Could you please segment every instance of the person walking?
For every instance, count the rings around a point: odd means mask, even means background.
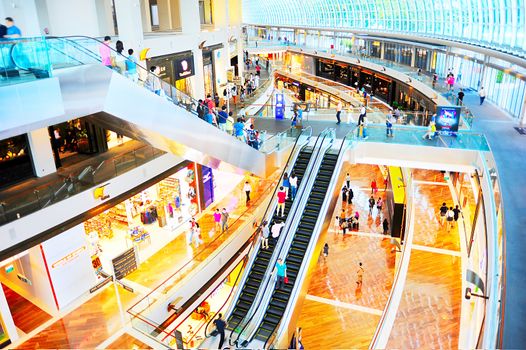
[[[203,243],[203,241],[201,238],[201,233],[200,226],[198,222],[195,222],[195,225],[193,229],[193,235],[194,243],[196,248],[200,246],[199,245]]]
[[[261,248],[264,249],[269,249],[268,240],[270,233],[270,231],[268,223],[265,220],[262,224],[261,233]]]
[[[447,226],[447,230],[449,233],[451,229],[454,225],[454,213],[452,205],[447,211],[446,214]]]
[[[219,129],[225,132],[227,131],[227,125],[228,115],[226,111],[226,106],[222,106],[221,111],[218,112],[218,123]]]
[[[286,194],[286,198],[288,199],[288,195],[290,186],[290,182],[289,177],[287,172],[285,172],[283,176],[282,186],[285,190]]]
[[[347,204],[352,204],[352,201],[354,197],[354,194],[352,188],[349,187],[347,195]]]
[[[386,137],[393,137],[393,124],[392,122],[391,113],[389,112],[386,117]]]
[[[293,171],[290,176],[289,179],[291,194],[291,200],[294,200],[296,196],[298,184],[298,178],[295,173],[294,171]]]
[[[428,130],[423,137],[423,139],[427,139],[431,140],[434,138],[436,131],[436,125],[434,122],[430,122],[428,129]]]
[[[227,325],[226,321],[222,320],[222,315],[223,314],[219,313],[217,319],[213,321],[213,323],[220,336],[220,339],[218,349],[222,349],[224,343],[225,337],[225,329]]]
[[[286,198],[286,192],[283,186],[280,186],[280,188],[277,194],[278,202],[276,215],[278,215],[278,214],[281,208],[281,217],[284,217],[285,204]]]
[[[116,44],[116,48],[117,54],[114,59],[115,61],[115,65],[116,69],[120,74],[125,75],[126,75],[126,62],[127,58],[124,55],[124,45],[122,41],[121,40],[117,40]]]
[[[378,190],[377,184],[375,179],[374,178],[371,182],[371,194],[375,194],[379,191]]]
[[[195,230],[197,222],[196,222],[195,218],[192,218],[190,221],[190,228],[187,232],[186,240],[188,245],[191,245],[194,239],[193,240],[194,233],[195,235]]]
[[[346,204],[347,202],[348,191],[346,186],[345,185],[342,189],[342,204]]]
[[[157,66],[151,66],[150,68],[150,72],[147,77],[144,83],[144,86],[149,90],[160,96],[161,90],[161,85],[158,77],[156,76],[159,74],[159,70]]]
[[[128,56],[125,62],[126,68],[126,76],[135,83],[139,82],[138,81],[137,64],[137,60],[135,56],[134,55],[134,50],[132,49],[128,49]]]
[[[100,44],[99,48],[99,52],[101,59],[102,64],[107,67],[109,68],[113,68],[111,50],[110,46],[111,42],[111,37],[109,36],[104,36],[104,41]]]
[[[216,107],[219,107],[220,103],[220,98],[218,93],[216,92],[214,95],[214,103]]]
[[[378,214],[381,214],[382,212],[383,201],[381,197],[379,197],[376,203],[376,207],[377,207]]]
[[[486,97],[486,93],[483,86],[480,87],[482,88],[480,88],[478,93],[479,95],[480,101],[480,105],[482,105]]]
[[[213,215],[214,219],[215,227],[214,225],[215,231],[216,232],[220,232],[221,230],[221,218],[222,216],[220,211],[217,207]]]
[[[369,215],[372,215],[372,212],[375,205],[375,201],[373,196],[371,195],[370,199],[369,200]]]
[[[237,118],[237,122],[233,125],[233,136],[234,136],[239,140],[242,142],[247,142],[245,141],[244,130],[244,123],[242,122],[242,118],[238,117],[240,118]]]
[[[346,186],[349,190],[350,188],[350,184],[351,178],[349,173],[346,173],[345,182],[346,182]]]
[[[465,93],[464,93],[462,88],[461,87],[457,95],[458,99],[458,105],[463,105],[463,99],[465,95]]]
[[[448,210],[445,201],[439,209],[440,215],[440,225],[443,226],[445,221],[446,221],[446,215]]]
[[[325,243],[324,247],[323,248],[323,255],[325,259],[328,257],[329,252],[329,248],[328,243]]]
[[[362,262],[359,262],[357,272],[356,270],[357,278],[357,282],[356,280],[357,286],[357,288],[361,288],[363,283],[363,280],[364,270]]]
[[[198,103],[196,110],[198,117],[203,120],[205,119],[205,113],[206,107],[202,99],[200,99],[199,98]]]
[[[276,289],[278,290],[282,289],[285,283],[285,279],[287,276],[286,272],[287,268],[286,263],[280,258],[279,257],[275,267],[275,270],[277,277]]]
[[[228,230],[228,224],[229,214],[226,209],[227,208],[223,208],[221,214],[221,226],[222,232],[226,232],[224,231]]]
[[[337,124],[340,124],[341,122],[341,112],[343,108],[343,105],[341,101],[340,101],[337,106],[336,111]]]
[[[384,218],[382,225],[383,227],[383,234],[386,235],[388,234],[389,226],[389,224],[387,218]]]
[[[456,224],[459,218],[460,213],[461,215],[461,209],[460,211],[459,205],[456,205],[454,209],[453,208],[454,216],[454,220],[455,224]]]
[[[246,204],[248,207],[249,201],[250,203],[251,197],[250,199],[251,186],[247,180],[244,185],[243,190],[245,192],[246,196]]]
[[[5,21],[6,32],[3,37],[6,38],[13,39],[22,37],[22,33],[19,27],[16,26],[12,17],[7,17],[6,16]]]
[[[277,241],[281,232],[282,229],[285,225],[284,221],[278,220],[273,225],[271,229],[271,233],[274,243],[277,243]]]

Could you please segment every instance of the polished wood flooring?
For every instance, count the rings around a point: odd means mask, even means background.
[[[2,288],[6,298],[16,327],[23,331],[25,333],[29,333],[44,323],[52,318],[52,316],[2,283]]]
[[[265,195],[270,194],[274,186],[274,180],[278,179],[275,175],[269,179],[260,179],[253,177],[248,178],[253,188],[251,195],[252,201],[248,207],[245,204],[245,194],[243,190],[244,180],[239,184],[231,194],[225,198],[217,205],[206,210],[198,221],[201,229],[201,237],[204,243],[197,247],[187,244],[186,232],[181,234],[147,260],[139,265],[138,269],[125,278],[148,288],[154,288],[171,276],[185,264],[185,269],[168,283],[164,288],[169,288],[182,279],[205,259],[252,217],[252,213],[264,199]],[[230,228],[223,234],[214,233],[214,224],[213,213],[215,208],[226,208],[230,215]]]
[[[18,347],[21,349],[34,349],[51,348],[68,349],[75,348],[80,349],[93,348],[100,344],[123,327],[120,318],[117,297],[114,286],[110,284],[102,291],[83,304],[49,326]],[[124,308],[131,306],[137,295],[129,292],[119,287],[119,294]]]
[[[151,349],[153,348],[145,344],[141,341],[127,333],[124,333],[106,348],[107,349]]]

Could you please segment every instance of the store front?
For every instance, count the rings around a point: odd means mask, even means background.
[[[202,48],[203,62],[204,80],[205,90],[205,95],[209,95],[214,96],[215,93],[218,92],[216,81],[217,81],[215,67],[215,58],[216,50],[223,48],[223,44],[214,45],[212,46]]]
[[[28,139],[26,134],[24,134],[5,139],[0,141],[0,188],[5,188],[15,183],[34,176],[34,172],[30,155]]]
[[[149,58],[147,61],[147,66],[148,70],[152,66],[158,66],[160,71],[159,75],[162,80],[175,87],[179,90],[190,96],[193,94],[191,77],[195,75],[194,63],[194,59],[192,51],[186,51],[182,52]]]
[[[0,349],[3,348],[7,347],[11,342],[9,335],[7,333],[6,327],[4,323],[2,315],[0,313]]]

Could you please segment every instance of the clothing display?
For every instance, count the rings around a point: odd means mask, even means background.
[[[156,207],[152,205],[147,208],[143,211],[142,211],[140,215],[141,217],[141,222],[144,224],[150,224],[156,221],[158,217],[157,213],[157,209]]]

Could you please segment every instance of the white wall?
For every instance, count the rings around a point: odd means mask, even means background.
[[[28,133],[28,138],[35,174],[39,177],[45,176],[55,172],[56,168],[48,130],[47,128],[42,128],[40,129],[34,130]]]
[[[4,292],[2,288],[0,288],[0,316],[5,326],[5,331],[8,335],[12,343],[13,343],[19,338],[18,333],[11,314]]]
[[[23,256],[14,262],[14,272],[6,273],[5,268],[0,268],[0,281],[19,294],[52,315],[57,309],[51,287],[50,281],[48,277],[40,245],[29,249],[29,254]],[[17,278],[17,273],[26,277],[31,281],[31,285],[22,281]]]
[[[50,25],[50,34],[57,36],[75,35],[98,36],[105,35],[100,33],[98,20],[96,3],[92,0],[46,0]]]
[[[80,224],[43,243],[42,246],[48,266],[49,271],[59,306],[62,309],[80,296],[85,293],[96,283],[96,277],[92,267],[90,252],[87,246],[85,238],[84,224]]]
[[[39,28],[39,23],[35,4],[35,0],[0,0],[0,19],[2,24],[4,24],[4,17],[11,17],[15,20],[15,24],[20,28],[24,36],[28,37],[35,36],[39,36],[41,33],[41,28]]]

